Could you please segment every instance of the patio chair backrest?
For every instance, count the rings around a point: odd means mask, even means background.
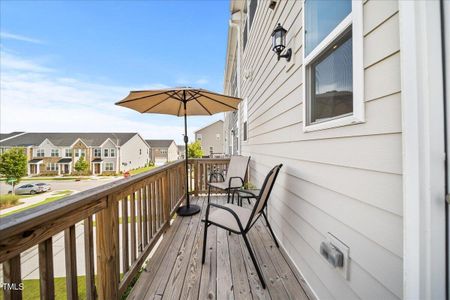
[[[259,216],[265,207],[269,198],[279,172],[283,164],[279,164],[270,170],[265,179],[256,202],[253,209],[251,217],[249,220],[248,226],[250,226]]]
[[[228,167],[227,174],[225,181],[228,185],[230,178],[235,177],[239,177],[245,180],[246,173],[247,173],[248,166],[250,159],[250,157],[246,156],[242,156],[238,155],[240,156],[231,156],[230,162]],[[231,187],[239,187],[243,184],[242,183],[239,179],[234,179],[233,178]]]

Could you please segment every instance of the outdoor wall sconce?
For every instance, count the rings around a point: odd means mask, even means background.
[[[289,62],[291,58],[292,52],[291,48],[287,49],[287,50],[283,55],[282,53],[283,51],[286,47],[286,36],[287,30],[282,27],[280,23],[279,22],[277,26],[272,33],[272,40],[273,44],[272,46],[272,50],[277,53],[278,57],[278,61],[281,58],[285,58]]]

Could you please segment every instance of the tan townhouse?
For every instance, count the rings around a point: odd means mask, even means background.
[[[75,165],[82,156],[87,162],[89,167],[86,173],[94,175],[110,175],[146,166],[149,162],[149,158],[150,148],[138,133],[24,133],[0,141],[0,149],[4,150],[14,147],[25,147],[28,159],[28,176],[45,175],[66,175],[75,173]]]

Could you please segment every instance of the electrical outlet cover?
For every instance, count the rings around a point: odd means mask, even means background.
[[[327,240],[335,247],[339,249],[343,254],[343,267],[338,267],[334,269],[341,274],[346,280],[350,280],[349,271],[350,258],[349,255],[349,247],[335,236],[332,233],[328,232],[327,236]]]

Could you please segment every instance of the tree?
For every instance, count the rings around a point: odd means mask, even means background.
[[[27,157],[23,148],[12,148],[0,155],[0,174],[6,177],[8,182],[12,184],[13,188],[13,193],[15,184],[19,183],[22,177],[27,175]]]
[[[191,158],[201,158],[203,155],[203,150],[202,152],[200,141],[196,141],[188,145],[188,157]]]
[[[85,160],[84,156],[81,156],[75,164],[76,165],[74,167],[76,171],[82,173],[88,170],[89,165],[87,161]]]

